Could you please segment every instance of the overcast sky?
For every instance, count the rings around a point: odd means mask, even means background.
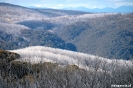
[[[122,6],[122,5],[127,6],[133,6],[133,0],[0,0],[0,2],[4,2],[8,3],[15,4],[28,7],[31,6],[39,7],[54,8],[58,9],[71,7],[75,8],[73,7],[80,7],[95,8],[101,8],[110,7],[114,8]]]

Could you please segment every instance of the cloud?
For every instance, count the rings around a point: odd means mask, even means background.
[[[1,0],[0,2],[5,2],[19,5],[26,6],[32,6],[41,7],[56,8],[60,8],[75,7],[80,7],[95,8],[101,8],[110,7],[114,7],[112,8],[118,7],[123,5],[127,6],[131,5],[129,6],[133,6],[133,0],[99,0],[101,1],[97,0]]]
[[[36,5],[34,6],[36,7],[44,7],[42,5],[38,4]]]
[[[133,0],[107,0],[111,3],[113,3],[113,6],[109,6],[112,7],[114,6],[114,7],[127,6],[133,6]]]

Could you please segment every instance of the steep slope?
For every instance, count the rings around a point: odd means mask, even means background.
[[[64,39],[65,41],[70,42],[76,45],[78,51],[88,53],[93,54],[104,57],[111,58],[128,59],[132,59],[133,57],[133,24],[132,26],[133,20],[133,15],[132,13],[130,14],[124,14],[108,15],[102,17],[98,17],[86,20],[80,21],[67,25],[63,27],[61,33],[58,33],[60,37]]]
[[[126,14],[108,13],[90,13],[75,11],[56,10],[52,9],[32,9],[19,6],[5,3],[0,3],[0,33],[1,31],[0,40],[0,48],[5,49],[15,49],[25,47],[32,45],[42,45],[65,49],[73,50],[77,50],[77,51],[96,55],[109,58],[126,59],[132,59],[133,57],[133,36],[133,30],[132,32],[133,26],[132,27],[133,19],[133,14],[131,13]],[[32,36],[33,38],[34,41],[32,41]],[[50,37],[45,37],[48,36]]]
[[[29,46],[37,46],[35,45],[48,46],[58,48],[72,50],[72,51],[76,51],[76,49],[75,45],[74,45],[71,43],[65,43],[65,41],[60,38],[56,35],[51,32],[50,32],[43,30],[24,30],[20,32],[22,33],[18,35],[20,36],[14,37],[13,35],[5,33],[1,31],[0,32],[1,33],[0,38],[1,39],[0,42],[0,48],[3,49],[9,50],[10,49],[14,49],[23,48]]]
[[[55,24],[50,22],[49,23],[50,18],[47,15],[47,13],[39,13],[41,12],[34,10],[36,9],[32,9],[16,5],[14,5],[6,3],[0,3],[0,34],[1,32],[0,39],[0,48],[3,49],[15,49],[22,48],[33,45],[36,46],[36,45],[49,46],[59,48],[72,50],[76,51],[76,47],[73,44],[69,43],[65,43],[65,41],[60,38],[55,34],[48,30],[52,30],[55,26]],[[62,13],[61,10],[60,13]],[[49,20],[47,20],[48,18]],[[51,13],[52,15],[52,12]]]

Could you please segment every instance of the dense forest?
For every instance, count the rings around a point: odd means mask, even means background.
[[[28,8],[16,5],[5,3],[0,3],[0,88],[101,88],[126,87],[131,88],[133,85],[133,24],[133,13],[97,13],[77,11],[67,10],[48,9]]]
[[[133,25],[132,27],[133,19],[133,14],[128,14],[124,15],[120,14],[116,14],[116,15],[107,16],[99,18],[94,18],[84,21],[77,22],[69,25],[64,26],[62,32],[58,34],[63,38],[63,39],[74,44],[77,48],[77,50],[81,52],[93,54],[105,57],[111,58],[115,58],[132,59],[133,51]]]
[[[32,9],[14,5],[5,3],[0,3],[0,12],[1,10],[0,17],[0,34],[1,32],[0,39],[0,48],[3,49],[14,49],[23,48],[29,46],[34,46],[38,45],[45,46],[49,46],[57,48],[66,49],[81,52],[87,53],[100,56],[109,58],[122,59],[132,59],[133,57],[133,24],[132,26],[133,20],[133,13],[128,13],[124,14],[118,13],[91,13],[76,11],[59,10],[51,9]]]
[[[86,54],[75,52],[58,49],[47,47],[37,46],[35,47],[30,47],[23,49],[13,50],[12,52],[6,51],[0,51],[0,55],[1,57],[0,59],[2,63],[0,63],[1,66],[0,71],[0,87],[3,88],[48,88],[52,87],[57,88],[103,88],[112,88],[113,85],[125,85],[129,87],[133,85],[133,61],[119,60],[113,59],[115,60],[110,60],[106,58],[103,58]]]
[[[133,24],[132,26],[133,20],[133,13],[93,13],[77,11],[73,11],[49,9],[32,9],[15,5],[4,3],[0,3],[0,34],[1,32],[0,39],[0,48],[6,50],[22,48],[29,46],[34,46],[38,45],[45,46],[49,46],[58,48],[71,50],[100,56],[108,58],[122,59],[126,59],[128,60],[133,58]]]

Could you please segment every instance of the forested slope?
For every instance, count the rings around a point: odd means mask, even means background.
[[[65,41],[58,37],[58,35],[53,33],[54,32],[48,30],[52,30],[55,24],[51,23],[48,21],[46,20],[49,19],[46,12],[45,14],[37,11],[37,10],[24,7],[18,6],[19,5],[14,5],[6,3],[0,3],[0,39],[0,49],[8,50],[10,49],[14,49],[23,48],[29,46],[34,46],[38,45],[45,46],[49,46],[58,48],[67,49],[71,50],[76,51],[76,46],[71,43],[66,43]],[[52,15],[52,10],[49,10],[51,13]],[[60,13],[56,12],[58,13],[56,14],[61,14],[61,11]],[[45,11],[44,9],[43,11]]]
[[[59,48],[72,50],[96,55],[109,58],[126,59],[132,59],[133,57],[133,24],[132,26],[133,20],[133,13],[90,13],[77,11],[73,11],[49,9],[33,9],[10,4],[6,3],[0,3],[0,34],[1,32],[0,39],[0,48],[3,49],[15,49],[22,48],[33,45],[49,46]]]
[[[78,51],[88,53],[97,55],[110,58],[117,58],[128,59],[132,59],[133,57],[133,24],[132,26],[133,20],[133,15],[132,13],[130,14],[119,14],[108,16],[94,18],[83,21],[80,21],[63,27],[61,33],[58,34],[64,39],[64,40],[72,43],[76,45]]]
[[[96,56],[77,52],[70,51],[47,47],[37,46],[33,46],[35,47],[28,47],[23,49],[13,50],[12,51],[12,52],[18,53],[17,55],[18,58],[15,58],[17,60],[13,60],[9,62],[8,63],[4,69],[0,69],[0,87],[6,87],[10,88],[19,87],[32,88],[41,87],[50,88],[48,87],[60,88],[65,87],[74,88],[72,87],[81,88],[101,88],[105,87],[107,88],[111,88],[113,84],[126,84],[130,87],[132,85],[133,81],[132,71],[133,69],[133,62],[130,60],[115,60],[117,59],[111,60],[109,59]],[[6,59],[6,57],[2,59],[2,60]],[[6,53],[4,54],[8,53],[10,52],[4,52]],[[2,52],[0,52],[1,56]],[[19,58],[18,54],[20,55]],[[74,84],[78,83],[77,84],[77,85]]]

